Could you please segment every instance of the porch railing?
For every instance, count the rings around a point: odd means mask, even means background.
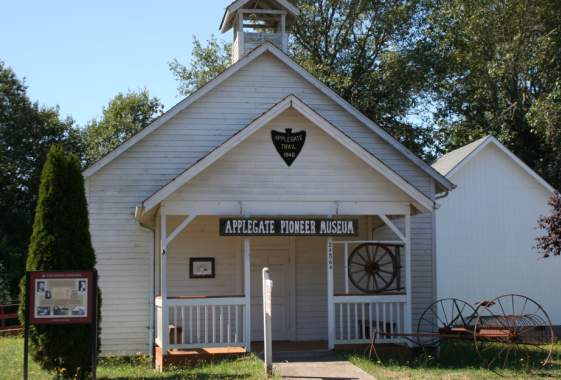
[[[235,346],[246,346],[247,342],[244,329],[246,316],[246,297],[188,298],[168,298],[166,303],[168,310],[168,318],[167,329],[163,320],[163,311],[161,297],[157,297],[155,302],[156,310],[156,343],[162,348],[164,334],[167,334],[166,348],[170,349]]]
[[[371,342],[374,333],[378,332],[376,339],[376,343],[403,343],[401,338],[384,335],[386,333],[404,333],[405,317],[405,307],[407,300],[406,295],[362,295],[358,296],[348,295],[342,296],[334,296],[335,326],[335,344],[362,344]]]

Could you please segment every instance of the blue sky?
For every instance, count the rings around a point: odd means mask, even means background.
[[[69,0],[0,0],[2,15],[0,25],[0,59],[14,69],[19,78],[25,78],[29,96],[45,105],[59,105],[61,116],[70,115],[82,126],[89,120],[100,115],[102,108],[116,93],[146,88],[154,95],[160,98],[167,109],[179,101],[176,82],[168,67],[168,63],[174,56],[184,63],[190,60],[193,34],[204,41],[214,34],[229,41],[232,33],[221,35],[218,28],[224,9],[232,0],[151,0],[99,0],[91,1]]]

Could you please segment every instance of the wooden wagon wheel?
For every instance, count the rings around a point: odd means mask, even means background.
[[[388,289],[393,283],[399,270],[396,257],[392,251],[385,245],[374,243],[365,243],[356,247],[352,252],[348,259],[348,277],[352,284],[358,289],[366,293],[376,293]]]
[[[462,342],[465,346],[465,342],[471,340],[474,324],[477,317],[477,311],[473,306],[462,300],[454,298],[446,298],[438,300],[427,307],[421,315],[417,327],[417,343],[425,351],[439,350],[442,343],[444,341],[455,343]]]
[[[554,346],[555,336],[551,321],[547,313],[538,303],[526,296],[514,294],[509,294],[498,297],[491,301],[484,302],[479,308],[473,336],[477,352],[485,366],[489,368],[523,367],[536,366],[545,366],[550,360]]]

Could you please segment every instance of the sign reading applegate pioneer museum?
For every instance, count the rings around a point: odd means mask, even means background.
[[[29,272],[29,297],[30,302],[29,313],[29,319],[32,324],[57,324],[92,323],[93,317],[93,273],[90,271],[78,272],[80,271],[70,271],[66,272]]]
[[[303,218],[291,219],[273,218],[269,219],[265,218],[221,218],[219,222],[220,232],[221,236],[358,236],[358,219],[301,219]]]

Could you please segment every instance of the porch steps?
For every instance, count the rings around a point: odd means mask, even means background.
[[[161,370],[170,366],[192,366],[200,362],[204,362],[221,359],[238,357],[246,354],[246,350],[241,347],[220,347],[200,349],[175,350],[169,350],[165,356],[159,346],[155,346],[155,366],[157,370]]]

